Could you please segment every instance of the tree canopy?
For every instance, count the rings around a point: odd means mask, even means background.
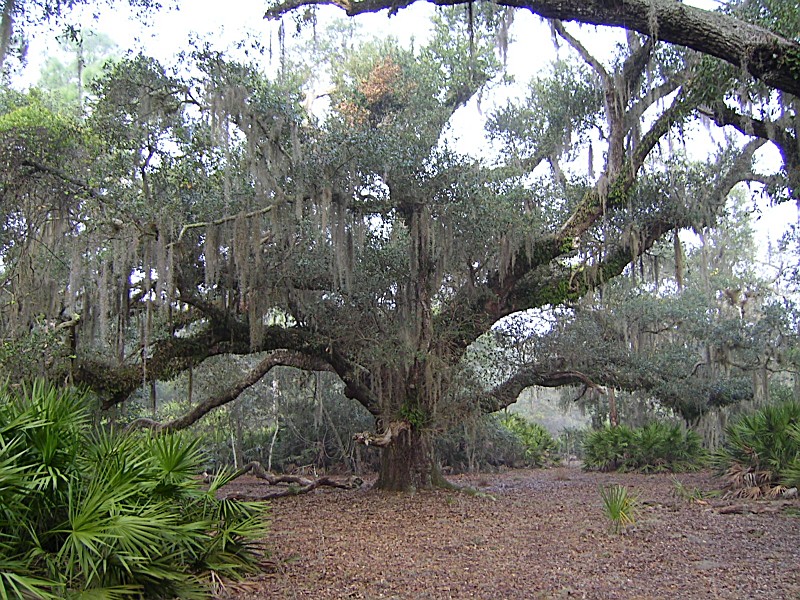
[[[763,0],[755,3],[745,2],[728,4],[731,10],[724,12],[703,10],[676,0],[626,0],[615,4],[600,0],[500,0],[495,4],[515,9],[525,9],[544,18],[618,27],[637,32],[659,40],[683,46],[728,62],[775,88],[797,96],[800,89],[798,78],[800,47],[797,37],[798,14],[796,8],[776,0]],[[265,17],[274,18],[303,6],[334,5],[343,9],[349,16],[386,10],[392,15],[420,0],[406,0],[399,2],[384,0],[289,0],[276,3],[267,10]],[[433,5],[448,6],[471,4],[470,0],[432,0]],[[750,20],[764,22],[764,26]]]
[[[677,231],[714,226],[736,184],[753,181],[777,199],[796,198],[798,179],[796,113],[784,76],[795,67],[776,71],[759,52],[747,45],[748,70],[736,69],[706,55],[670,45],[676,2],[653,0],[654,15],[609,58],[596,58],[562,21],[552,21],[553,33],[571,52],[530,83],[530,93],[488,116],[488,134],[504,149],[494,165],[479,161],[448,146],[445,135],[453,114],[503,72],[495,32],[509,25],[510,9],[492,3],[438,11],[428,43],[411,49],[391,39],[353,42],[334,27],[312,53],[287,57],[275,76],[202,47],[188,55],[192,69],[173,70],[142,54],[122,58],[91,85],[86,117],[65,113],[45,94],[4,92],[0,120],[3,154],[0,187],[5,212],[0,231],[0,322],[5,333],[1,359],[20,379],[44,375],[80,383],[95,389],[105,409],[120,405],[142,386],[155,393],[155,384],[222,354],[256,355],[253,371],[224,391],[191,406],[185,414],[165,423],[143,420],[139,424],[162,429],[184,429],[215,408],[232,401],[279,364],[337,375],[347,395],[376,417],[376,432],[362,434],[362,442],[384,448],[379,485],[393,490],[437,483],[431,439],[468,415],[508,407],[527,386],[624,385],[623,377],[541,350],[487,378],[487,336],[503,320],[528,310],[574,304],[623,273],[672,233],[681,256]],[[692,161],[675,148],[687,127],[711,121],[717,127],[733,126],[745,135],[727,140],[707,162]],[[303,99],[311,77],[322,74],[330,84],[326,109],[314,113]],[[771,142],[783,155],[782,171],[769,175],[754,168],[755,152]],[[722,32],[734,22],[750,44],[764,41],[738,17],[699,12]],[[797,43],[773,32],[767,40],[781,61],[796,51]],[[584,15],[604,14],[601,4],[583,3],[569,9]],[[690,31],[697,11],[686,6],[684,31]],[[628,10],[634,31],[638,3]],[[765,83],[784,91],[778,98]],[[350,13],[368,9],[356,2]]]

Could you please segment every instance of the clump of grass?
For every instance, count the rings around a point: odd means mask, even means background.
[[[613,533],[618,534],[627,526],[635,523],[639,505],[638,498],[635,494],[629,492],[625,486],[615,484],[610,486],[600,487],[600,493],[603,503],[604,512],[610,523],[610,528]]]
[[[714,494],[704,492],[704,491],[697,487],[690,488],[682,482],[675,476],[672,480],[673,484],[673,496],[688,503],[707,504],[706,498]]]

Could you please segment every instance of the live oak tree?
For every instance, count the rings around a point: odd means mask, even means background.
[[[361,441],[384,448],[379,487],[402,490],[439,483],[431,438],[471,412],[493,411],[512,403],[525,386],[591,383],[581,371],[537,357],[487,384],[475,344],[500,320],[526,310],[576,300],[618,274],[668,232],[711,224],[730,190],[741,180],[760,180],[792,194],[793,165],[786,157],[783,173],[770,180],[751,169],[753,155],[767,140],[789,148],[796,138],[788,93],[772,126],[724,98],[741,74],[713,80],[701,56],[662,45],[650,31],[631,35],[610,64],[597,59],[560,21],[553,22],[554,32],[574,53],[532,84],[531,95],[490,117],[490,134],[507,149],[499,165],[486,165],[452,151],[442,137],[453,114],[501,71],[494,49],[494,31],[508,26],[510,12],[490,5],[476,5],[471,11],[443,10],[430,43],[414,52],[391,41],[365,43],[352,52],[335,43],[315,63],[289,64],[273,79],[205,50],[194,54],[197,77],[178,76],[142,55],[120,62],[97,84],[88,122],[62,117],[34,94],[7,98],[0,129],[4,144],[1,295],[5,362],[34,374],[63,377],[95,388],[107,409],[122,403],[138,388],[190,369],[217,354],[255,354],[260,361],[248,376],[168,423],[143,423],[162,429],[184,429],[218,406],[231,402],[278,365],[335,373],[347,394],[376,418],[376,433],[363,433]],[[696,178],[657,158],[698,113],[722,123],[737,118],[751,140],[725,150]],[[327,63],[332,84],[327,112],[318,117],[302,105],[302,80]],[[25,361],[33,333],[52,350],[43,361]]]
[[[700,429],[711,447],[719,443],[726,417],[732,412],[768,403],[772,389],[786,389],[797,378],[796,349],[797,310],[792,301],[782,295],[773,271],[771,279],[758,272],[758,259],[741,192],[714,229],[699,230],[700,246],[681,250],[683,256],[675,262],[673,240],[664,240],[639,260],[635,267],[603,287],[602,294],[588,295],[569,310],[564,310],[545,336],[531,336],[529,352],[563,359],[593,382],[626,393],[627,414],[639,413],[651,406],[663,414],[669,408],[689,426]],[[577,400],[587,407],[602,405],[605,412],[611,391],[577,390]],[[528,345],[520,335],[508,336],[517,344]]]

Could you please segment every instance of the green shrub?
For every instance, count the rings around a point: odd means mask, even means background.
[[[584,444],[584,468],[591,470],[610,471],[620,469],[624,464],[634,437],[633,430],[625,425],[614,427],[607,427],[593,431],[588,435]]]
[[[454,472],[472,472],[502,467],[517,467],[525,464],[525,450],[519,438],[502,424],[498,415],[491,414],[467,420],[448,431],[445,435],[437,436],[435,442],[437,456],[443,466]]]
[[[680,425],[660,422],[652,422],[642,427],[634,430],[634,436],[629,455],[624,465],[626,469],[642,472],[658,472],[667,471],[672,472],[692,470],[696,469],[703,463],[704,453],[700,437],[694,432],[690,430],[683,430]]]
[[[124,434],[92,429],[85,396],[72,390],[61,390],[39,382],[17,395],[6,387],[0,391],[0,598],[45,598],[86,596],[109,598],[206,598],[220,577],[234,578],[254,568],[259,555],[255,542],[265,534],[264,505],[217,500],[214,493],[231,478],[222,475],[206,490],[195,477],[202,459],[197,443],[179,435]]]
[[[541,467],[553,462],[552,455],[556,447],[556,442],[547,429],[537,423],[531,422],[516,414],[509,414],[502,417],[501,424],[519,439],[524,449],[524,458],[527,465]]]
[[[643,427],[634,429],[626,426],[608,427],[591,432],[588,436],[584,446],[584,467],[591,470],[610,471],[614,470],[647,472],[671,472],[691,470],[698,468],[704,463],[704,453],[699,436],[693,431],[684,431],[680,425],[652,422]]]
[[[767,406],[757,412],[743,416],[727,427],[725,441],[715,457],[715,465],[724,477],[733,495],[752,497],[779,495],[785,488],[800,487],[800,402],[786,402],[781,404]]]

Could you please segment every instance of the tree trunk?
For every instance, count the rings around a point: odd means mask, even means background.
[[[611,427],[617,427],[619,423],[616,400],[615,391],[614,387],[608,387],[607,391],[609,404],[609,418]]]
[[[374,488],[388,491],[409,492],[421,489],[429,489],[445,485],[444,480],[434,459],[432,442],[429,436],[414,428],[410,428],[402,431],[383,449],[378,478]]]

